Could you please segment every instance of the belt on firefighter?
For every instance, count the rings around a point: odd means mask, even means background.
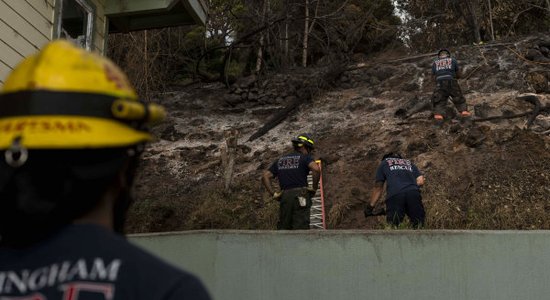
[[[454,80],[454,77],[451,75],[442,75],[437,77],[436,76],[436,81],[443,81],[450,80],[450,81]]]
[[[297,191],[307,189],[307,187],[298,187],[296,188],[284,189],[283,192]]]

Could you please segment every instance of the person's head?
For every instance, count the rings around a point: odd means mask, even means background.
[[[310,153],[313,151],[314,147],[314,140],[312,139],[310,134],[308,134],[304,133],[297,136],[291,140],[294,150],[304,153]]]
[[[383,155],[382,160],[383,161],[388,158],[395,158],[400,159],[403,157],[400,154],[394,151],[390,152],[389,152]]]
[[[139,155],[145,143],[153,138],[143,127],[164,117],[164,109],[157,105],[141,103],[123,72],[109,60],[79,48],[65,41],[54,41],[45,46],[40,52],[23,60],[6,79],[0,97],[0,245],[23,245],[38,241],[56,230],[85,216],[99,207],[106,206],[110,212],[111,224],[115,230],[121,232],[125,213],[130,201],[130,190]]]
[[[446,58],[451,56],[451,54],[449,50],[444,48],[445,49],[440,49],[438,52],[438,57],[441,58]]]

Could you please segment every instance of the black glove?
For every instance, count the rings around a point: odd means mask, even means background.
[[[374,212],[374,208],[376,207],[369,205],[371,204],[366,204],[364,210],[364,214],[366,218],[370,217],[371,216],[378,216],[385,215],[386,213],[385,208],[382,208],[380,209],[376,212]]]
[[[386,215],[386,211],[385,208],[381,208],[378,212],[374,213],[375,217],[376,216]]]
[[[369,205],[371,204],[366,204],[364,210],[364,214],[366,218],[370,216],[374,216],[373,210],[374,212],[374,206]]]

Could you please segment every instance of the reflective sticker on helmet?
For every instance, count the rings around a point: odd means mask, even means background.
[[[130,86],[126,79],[122,73],[112,66],[106,63],[105,62],[104,67],[105,73],[108,80],[114,83],[115,83],[116,87],[120,89],[130,89]]]
[[[310,139],[304,136],[299,136],[298,138],[301,140],[308,142],[312,144],[314,144],[314,142]]]
[[[16,133],[26,131],[24,132],[41,133],[61,132],[65,133],[75,133],[90,132],[92,131],[91,127],[84,122],[80,121],[71,121],[49,120],[34,120],[30,121],[24,120],[19,120],[17,121],[9,121],[5,123],[0,125],[0,132],[8,134]]]

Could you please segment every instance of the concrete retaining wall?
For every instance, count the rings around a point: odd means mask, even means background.
[[[131,236],[130,240],[144,247],[171,262],[195,274],[203,280],[214,299],[226,300],[337,299],[546,299],[550,297],[550,231],[329,231],[285,232],[263,231],[195,231],[191,232]]]

